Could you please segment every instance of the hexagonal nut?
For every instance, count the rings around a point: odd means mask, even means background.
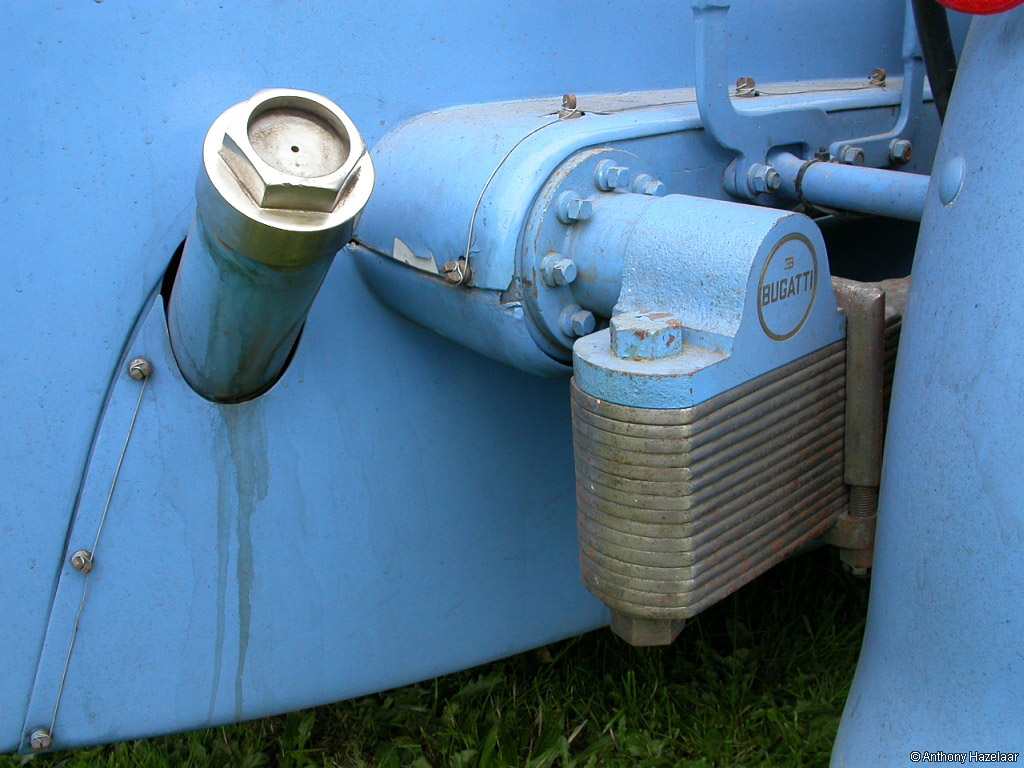
[[[747,180],[748,186],[752,193],[757,194],[775,192],[781,185],[782,179],[777,170],[770,166],[763,164],[754,164],[749,169],[747,173]]]
[[[895,164],[901,165],[909,163],[912,157],[913,149],[912,144],[909,140],[903,139],[895,139],[890,143],[889,152],[890,160]]]
[[[579,221],[589,220],[593,214],[593,207],[591,201],[580,198],[574,191],[566,191],[559,196],[556,203],[556,211],[558,219],[565,224],[570,224]]]
[[[611,628],[614,633],[631,645],[637,647],[663,646],[670,645],[678,636],[685,625],[685,619],[659,619],[634,616],[626,614],[613,610],[611,614]]]
[[[865,165],[865,153],[862,148],[853,146],[847,146],[842,148],[839,159],[842,164],[861,166]]]
[[[683,350],[683,327],[679,319],[671,313],[661,312],[638,312],[617,315],[612,318],[609,325],[611,349],[617,358],[632,360],[656,360],[680,355]]]
[[[540,269],[542,278],[546,285],[553,287],[571,284],[577,278],[577,267],[572,259],[564,257],[560,254],[552,252],[542,259]]]
[[[236,107],[227,122],[219,155],[248,196],[261,208],[327,213],[333,211],[346,190],[357,161],[364,151],[362,140],[349,119],[333,103],[317,94],[289,89],[273,89],[259,92],[248,101]]]

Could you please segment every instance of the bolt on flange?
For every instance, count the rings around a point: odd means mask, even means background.
[[[576,304],[571,304],[562,309],[559,320],[562,331],[569,337],[579,337],[587,335],[593,332],[596,326],[596,320],[593,314]]]
[[[838,160],[842,164],[857,166],[864,166],[866,160],[863,148],[852,146],[846,146],[841,149]]]
[[[544,283],[550,287],[554,287],[571,284],[577,278],[577,268],[572,259],[567,258],[553,251],[542,259],[540,267],[541,275]]]
[[[556,202],[556,211],[558,219],[564,224],[571,224],[576,222],[589,220],[593,214],[592,201],[582,198],[571,190],[561,193]]]
[[[614,161],[610,160],[603,160],[598,163],[594,176],[595,185],[602,191],[612,191],[616,189],[629,187],[631,179],[631,174],[627,167],[615,165]]]

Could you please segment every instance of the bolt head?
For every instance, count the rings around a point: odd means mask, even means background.
[[[595,183],[598,188],[604,191],[612,191],[616,189],[629,187],[631,179],[631,174],[628,168],[621,166],[616,166],[612,160],[608,159],[599,162],[595,172]]]
[[[678,356],[683,350],[683,328],[681,322],[675,315],[665,312],[638,312],[617,315],[612,318],[609,326],[612,351],[619,359],[638,360],[655,360]]]
[[[559,323],[564,335],[571,337],[577,337],[586,335],[593,332],[596,326],[596,320],[591,312],[583,309],[578,304],[572,304],[564,307],[559,315]]]
[[[44,728],[37,728],[31,732],[29,739],[29,744],[32,750],[36,752],[49,750],[52,746],[52,737],[48,729]]]
[[[889,152],[890,160],[895,164],[903,165],[911,161],[913,151],[912,144],[909,140],[901,139],[894,139],[890,145]]]
[[[577,278],[577,268],[572,259],[564,257],[557,253],[550,253],[541,261],[541,277],[549,287],[554,287],[571,284]]]
[[[130,363],[128,369],[129,375],[133,380],[140,381],[149,377],[152,372],[152,366],[149,360],[143,357],[136,357]]]
[[[260,92],[238,107],[228,121],[218,154],[242,188],[260,208],[329,213],[334,210],[348,187],[359,156],[362,152],[362,143],[347,117],[329,101],[316,94],[286,89],[273,89]]]
[[[848,146],[841,149],[840,162],[843,164],[859,166],[865,165],[865,154],[863,149],[859,147]]]
[[[646,195],[659,197],[664,196],[667,192],[667,188],[665,184],[658,180],[653,180],[643,185],[642,194]]]
[[[70,561],[73,567],[84,574],[90,573],[93,568],[93,558],[92,553],[86,550],[79,550],[73,554]]]
[[[593,214],[593,207],[591,201],[581,198],[572,191],[565,191],[559,197],[557,203],[557,217],[563,224],[570,224],[575,222],[589,220]]]
[[[571,318],[571,328],[575,336],[584,336],[593,332],[596,326],[596,320],[593,314],[587,310],[581,310],[574,313]]]

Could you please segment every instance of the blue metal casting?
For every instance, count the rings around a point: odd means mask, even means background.
[[[988,752],[1024,753],[1024,664],[1020,651],[1024,627],[1024,517],[1022,510],[1021,435],[1024,431],[1024,343],[1020,288],[1024,278],[1024,233],[1019,222],[1019,166],[1005,157],[1008,138],[1017,135],[1024,101],[1020,90],[1003,86],[1024,68],[1024,9],[975,21],[965,47],[936,160],[935,178],[960,181],[933,185],[928,194],[916,255],[888,423],[868,621],[863,648],[833,754],[832,766],[898,766],[929,753]]]
[[[678,354],[654,360],[617,356],[608,329],[586,336],[574,344],[574,375],[580,390],[610,403],[645,408],[689,408],[843,338],[843,321],[837,312],[824,246],[818,227],[806,216],[743,204],[676,195],[659,198],[629,195],[609,202],[600,213],[607,231],[625,233],[614,239],[596,236],[608,246],[602,257],[619,254],[622,284],[614,315],[649,312],[670,313],[681,325],[682,346]]]
[[[567,383],[516,372],[418,328],[373,298],[465,345],[534,374],[568,375],[568,348],[539,346],[517,269],[535,196],[566,161],[593,148],[632,154],[649,180],[628,193],[604,179],[586,198],[610,195],[679,193],[722,199],[722,175],[734,155],[708,139],[700,124],[690,20],[675,2],[610,0],[597,13],[539,1],[506,8],[463,0],[446,3],[289,3],[267,0],[217,5],[147,0],[136,4],[11,2],[5,9],[1,133],[14,148],[0,182],[5,244],[0,276],[4,315],[0,336],[3,512],[4,574],[0,587],[4,653],[0,666],[0,753],[28,749],[28,733],[51,724],[55,749],[213,725],[324,703],[452,671],[600,626],[609,614],[579,583]],[[355,234],[361,243],[334,259],[290,364],[267,392],[237,406],[210,402],[186,383],[177,366],[206,370],[206,358],[175,362],[158,287],[196,212],[195,171],[210,120],[228,105],[276,84],[303,87],[341,101],[373,150],[379,185]],[[733,21],[728,62],[776,90],[744,108],[761,115],[780,109],[829,112],[835,136],[867,136],[888,130],[903,89],[895,77],[883,87],[860,86],[872,69],[900,66],[901,8],[884,0],[839,4],[792,0],[784,4],[752,2]],[[255,318],[286,330],[276,348],[285,349],[325,266],[314,267],[287,317],[250,306],[237,286],[214,293],[214,274],[192,270],[226,254],[201,231],[224,237],[201,211],[169,306],[202,323],[222,297],[235,300],[233,327]],[[919,125],[910,170],[927,171],[938,128],[932,115]],[[626,21],[647,55],[605,56]],[[444,262],[469,256],[470,278],[456,286],[439,274]],[[125,372],[137,354],[153,363],[145,388]],[[562,92],[576,90],[582,118],[559,119]],[[822,306],[807,324],[839,334],[839,321]],[[89,575],[70,564],[74,553],[91,545],[97,550]],[[278,376],[278,356],[253,377],[264,384]],[[801,217],[764,210],[787,226],[804,227]],[[744,288],[749,262],[730,273],[732,285]],[[967,196],[980,163],[972,158],[961,195]],[[193,376],[193,385],[216,398],[221,391]]]

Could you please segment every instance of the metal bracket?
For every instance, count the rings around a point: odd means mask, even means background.
[[[885,133],[833,142],[829,147],[829,153],[834,158],[839,159],[859,149],[863,164],[869,166],[903,165],[910,161],[912,149],[908,136],[912,135],[920,116],[922,106],[925,69],[922,52],[917,32],[911,0],[907,0],[906,6],[902,50],[904,70],[900,111],[893,128]]]
[[[713,0],[692,0],[691,5],[695,19],[697,105],[705,130],[723,147],[737,154],[737,158],[726,168],[723,183],[725,188],[732,196],[753,201],[771,203],[778,185],[764,184],[772,169],[766,162],[768,152],[775,147],[787,145],[800,145],[805,159],[819,150],[829,146],[831,134],[829,118],[823,110],[816,108],[782,109],[763,112],[751,110],[737,110],[730,99],[727,53],[728,34],[727,17],[729,5]]]

